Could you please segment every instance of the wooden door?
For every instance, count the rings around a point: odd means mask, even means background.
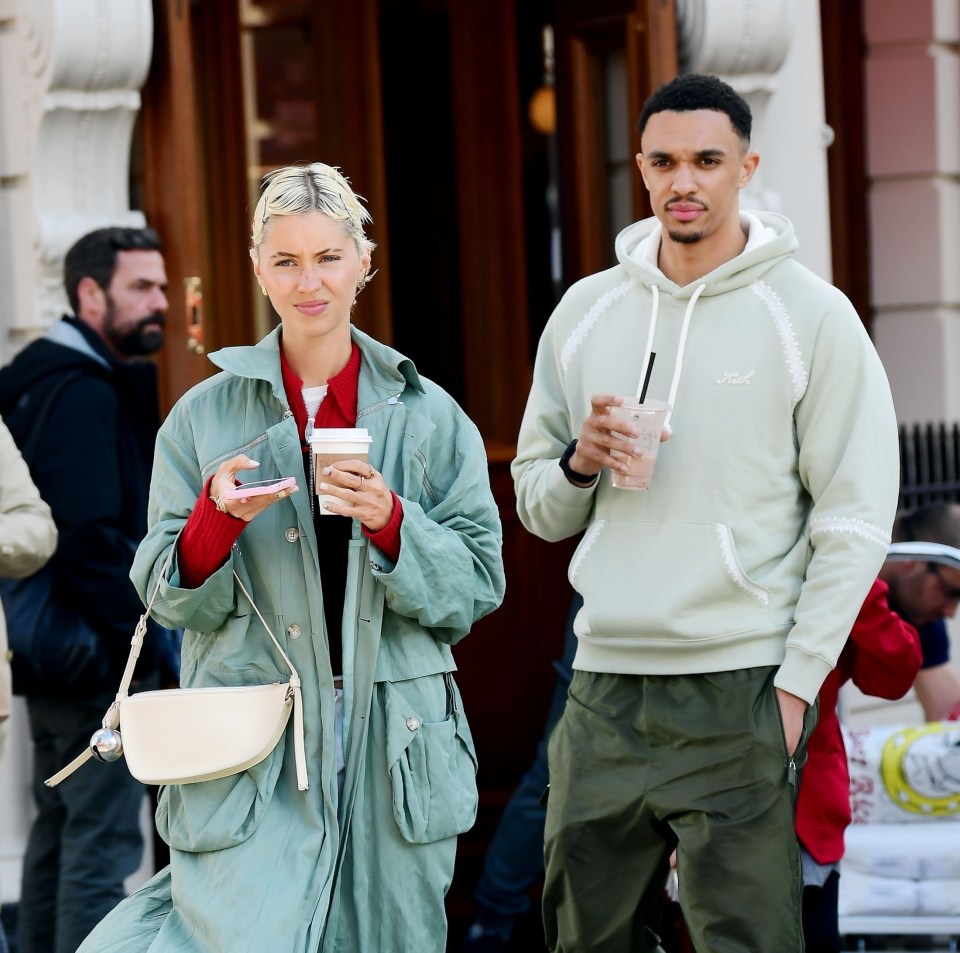
[[[502,608],[479,623],[455,651],[461,686],[479,752],[480,810],[476,827],[459,839],[457,870],[447,904],[453,942],[472,908],[472,891],[502,809],[535,754],[555,677],[551,662],[559,657],[571,594],[565,571],[577,539],[548,543],[527,533],[518,520],[509,466],[529,385],[532,356],[547,314],[526,313],[537,291],[523,278],[535,256],[524,230],[534,228],[529,180],[522,176],[528,131],[524,109],[531,91],[523,85],[525,48],[514,37],[524,35],[524,3],[501,0],[480,6],[450,0],[456,117],[459,213],[463,299],[465,358],[474,379],[465,392],[469,410],[489,392],[480,412],[491,464],[491,479],[503,523],[507,594]],[[563,289],[582,275],[609,266],[613,253],[613,228],[649,213],[634,156],[640,150],[634,130],[642,103],[653,88],[677,73],[673,0],[560,1],[540,7],[544,26],[552,26],[557,57],[556,128],[561,150],[555,181],[562,202]],[[533,948],[542,948],[536,904],[522,926]],[[539,280],[546,287],[552,278],[544,271]]]
[[[558,0],[556,30],[558,103],[565,273],[568,283],[614,264],[613,238],[624,226],[651,213],[634,158],[640,150],[636,123],[644,101],[655,88],[677,74],[676,22],[674,0],[597,0],[588,4],[575,0]]]
[[[165,412],[184,391],[207,376],[209,364],[203,353],[203,249],[201,237],[201,187],[198,173],[202,151],[196,135],[195,83],[190,8],[183,0],[154,0],[154,48],[150,72],[142,96],[142,109],[134,167],[141,169],[142,206],[149,225],[157,230],[164,243],[164,256],[169,283],[166,343],[158,357],[161,407]]]
[[[324,161],[341,167],[376,216],[370,236],[380,244],[373,263],[378,272],[354,315],[358,325],[386,342],[391,340],[387,215],[381,134],[376,0],[340,4],[325,0],[154,0],[155,39],[152,69],[145,88],[140,156],[143,169],[143,209],[164,238],[171,297],[168,343],[160,360],[164,408],[192,385],[215,371],[204,353],[223,346],[257,341],[277,320],[268,303],[257,294],[248,255],[250,222],[261,176],[272,168],[297,161]]]

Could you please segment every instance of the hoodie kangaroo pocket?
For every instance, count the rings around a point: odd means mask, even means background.
[[[476,779],[477,760],[473,740],[451,675],[426,676],[397,683],[384,683],[387,755],[387,763],[392,789],[392,804],[395,821],[404,839],[411,843],[422,844],[441,840],[464,832],[472,827],[476,817],[478,802]]]
[[[590,638],[641,638],[654,642],[661,633],[664,641],[712,639],[734,631],[746,631],[764,624],[769,597],[768,590],[751,579],[741,566],[730,526],[710,523],[665,523],[605,520],[596,522],[580,543],[570,566],[570,582],[585,598]]]

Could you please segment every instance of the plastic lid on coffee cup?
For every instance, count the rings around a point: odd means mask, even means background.
[[[315,428],[308,438],[310,443],[321,443],[325,444],[333,442],[362,443],[371,443],[372,439],[366,428]]]

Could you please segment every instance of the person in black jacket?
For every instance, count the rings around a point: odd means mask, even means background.
[[[147,496],[159,415],[156,368],[146,357],[163,346],[167,280],[159,237],[150,229],[108,227],[84,235],[67,252],[64,269],[65,287],[73,312],[55,323],[44,337],[26,346],[0,373],[0,412],[27,461],[42,497],[49,503],[60,537],[52,561],[52,599],[96,632],[103,659],[101,675],[69,688],[53,683],[31,687],[26,699],[34,751],[33,790],[37,811],[26,849],[18,917],[18,953],[73,953],[93,926],[124,896],[124,879],[139,868],[144,848],[139,819],[145,790],[121,764],[94,765],[52,789],[42,783],[87,747],[115,693],[143,606],[129,576],[135,546],[146,532]],[[147,635],[135,678],[144,686],[159,684],[158,662],[163,640]]]

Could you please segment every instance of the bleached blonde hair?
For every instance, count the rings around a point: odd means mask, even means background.
[[[363,197],[356,194],[338,168],[318,162],[308,164],[288,166],[269,172],[262,180],[261,195],[256,206],[252,223],[251,256],[257,261],[259,247],[264,240],[267,225],[275,217],[320,211],[333,220],[343,222],[347,233],[354,241],[361,257],[370,255],[376,245],[365,236],[364,225],[373,220],[361,201]]]

